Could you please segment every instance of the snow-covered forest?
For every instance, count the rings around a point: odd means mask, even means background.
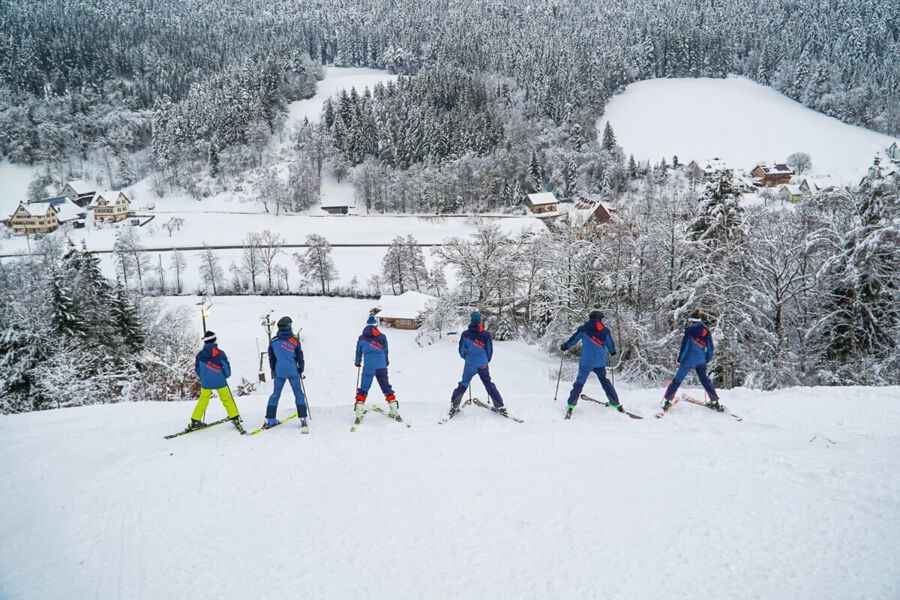
[[[311,4],[292,2],[125,1],[20,3],[8,0],[0,3],[0,132],[0,155],[14,162],[48,161],[70,170],[89,157],[106,162],[115,182],[124,186],[152,171],[160,174],[160,189],[168,185],[197,186],[198,170],[219,178],[255,167],[260,148],[277,129],[287,101],[310,95],[321,64],[376,67],[425,78],[384,93],[403,96],[403,113],[385,113],[376,93],[374,110],[362,110],[363,119],[341,118],[351,140],[363,134],[372,148],[347,147],[340,125],[329,145],[302,146],[297,152],[314,156],[322,151],[355,165],[371,155],[382,159],[356,176],[372,177],[372,170],[402,167],[398,187],[410,167],[427,169],[438,196],[475,166],[490,171],[498,162],[467,164],[504,140],[506,168],[492,176],[490,191],[527,187],[530,158],[535,149],[544,163],[545,185],[592,160],[593,125],[609,98],[630,82],[653,77],[744,75],[838,119],[890,134],[900,131],[900,83],[898,17],[890,2],[810,0],[777,3],[743,0],[689,3],[681,2],[412,2],[374,1],[364,6],[333,0]],[[469,123],[465,108],[492,107]],[[598,190],[600,182],[581,177],[586,192]],[[458,133],[443,139],[430,134],[448,127]],[[447,103],[462,99],[455,110]]]

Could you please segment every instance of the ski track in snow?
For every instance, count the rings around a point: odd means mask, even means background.
[[[0,417],[0,538],[0,588],[3,598],[243,598],[264,592],[268,598],[836,598],[896,598],[900,592],[900,568],[895,555],[900,523],[896,494],[900,486],[900,388],[796,388],[767,393],[743,389],[723,391],[724,402],[744,419],[743,423],[683,402],[661,421],[653,418],[662,387],[645,390],[617,381],[624,404],[646,418],[637,422],[601,406],[581,402],[572,421],[562,421],[570,380],[562,383],[560,401],[552,402],[557,362],[521,342],[497,342],[491,371],[512,413],[527,420],[519,425],[471,405],[446,425],[437,425],[463,366],[456,353],[456,335],[419,349],[413,332],[387,329],[391,352],[391,378],[410,430],[372,412],[352,435],[353,346],[372,302],[338,298],[216,298],[210,322],[235,369],[232,384],[256,372],[254,337],[262,331],[256,318],[268,309],[293,316],[304,344],[313,417],[310,436],[300,436],[296,422],[244,439],[227,424],[169,441],[161,438],[185,425],[194,402],[99,405]],[[237,402],[249,428],[261,424],[271,383]],[[289,390],[279,404],[281,417],[294,411]],[[207,420],[225,412],[213,398]],[[589,381],[586,392],[600,397],[599,382]],[[376,385],[368,401],[384,405]],[[195,308],[185,297],[166,301]],[[474,395],[485,397],[479,382]]]

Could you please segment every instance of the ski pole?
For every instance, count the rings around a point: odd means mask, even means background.
[[[558,376],[554,398],[554,402],[557,402],[558,393],[561,377],[561,372],[565,355],[563,353],[561,356],[560,364],[558,372]]]
[[[307,407],[308,418],[311,420],[311,409],[307,393],[305,389],[304,378],[301,373],[300,378],[301,388],[303,393],[305,402]]]
[[[357,381],[356,388],[354,391],[354,395],[355,397],[358,393],[361,381],[361,366],[359,366],[358,369]]]

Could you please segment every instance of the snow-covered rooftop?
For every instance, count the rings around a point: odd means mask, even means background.
[[[84,180],[72,180],[66,182],[66,185],[72,188],[77,194],[81,195],[90,193],[96,191],[96,185],[90,183]]]
[[[400,295],[383,295],[378,302],[381,309],[377,317],[392,319],[416,319],[433,303],[437,300],[434,296],[414,291],[407,291]]]
[[[802,191],[800,185],[790,184],[786,184],[781,187],[782,190],[787,190],[790,195],[801,195]]]
[[[33,202],[28,205],[24,205],[29,214],[33,216],[45,216],[47,204],[51,206],[57,211],[57,219],[61,222],[77,219],[84,215],[85,209],[75,204],[65,196],[59,196],[44,199]],[[32,206],[35,208],[28,208]]]
[[[97,204],[100,198],[103,198],[109,204],[115,204],[119,194],[121,193],[120,191],[104,190],[106,191],[96,192],[91,202],[92,207]]]
[[[559,203],[554,194],[550,192],[541,192],[537,193],[527,194],[527,198],[532,206],[546,205]]]

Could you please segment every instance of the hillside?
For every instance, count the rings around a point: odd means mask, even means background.
[[[829,179],[836,184],[856,183],[872,163],[873,156],[891,144],[891,137],[844,123],[803,106],[772,89],[742,78],[732,76],[724,79],[699,78],[652,79],[631,84],[620,94],[610,99],[604,116],[597,124],[601,132],[609,121],[626,155],[633,154],[637,160],[657,162],[664,157],[670,164],[674,155],[682,162],[720,157],[731,167],[749,171],[759,161],[782,162],[793,152],[806,152],[812,156],[812,176]]]

